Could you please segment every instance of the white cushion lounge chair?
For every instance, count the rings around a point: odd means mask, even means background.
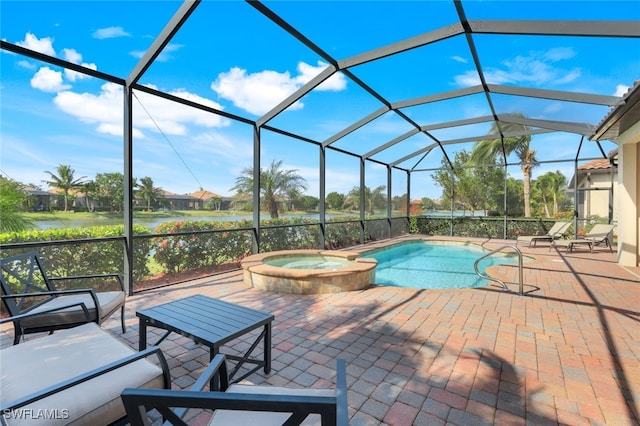
[[[546,234],[538,235],[522,235],[517,237],[516,245],[521,242],[527,242],[531,248],[537,245],[535,244],[540,241],[545,241],[551,243],[555,240],[563,237],[571,226],[571,222],[556,222],[549,230]]]
[[[560,240],[553,241],[552,246],[561,246],[566,247],[567,252],[573,251],[574,247],[578,245],[587,245],[591,253],[594,246],[603,244],[609,248],[610,252],[613,252],[611,243],[613,230],[616,225],[606,224],[597,224],[588,232],[587,232],[583,238]]]

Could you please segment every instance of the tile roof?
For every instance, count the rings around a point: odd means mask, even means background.
[[[611,165],[608,159],[598,159],[589,162],[582,165],[578,166],[578,170],[587,170],[606,169],[610,169]]]

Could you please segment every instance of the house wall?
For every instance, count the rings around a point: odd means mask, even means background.
[[[584,201],[584,204],[580,206],[580,216],[587,218],[597,216],[607,220],[610,214],[609,210],[610,206],[610,195],[614,198],[612,217],[613,222],[617,222],[618,218],[618,209],[615,202],[617,197],[615,185],[616,181],[612,181],[611,175],[609,171],[581,171],[582,177],[579,183],[579,188],[589,188],[592,190],[584,191],[581,197]],[[612,185],[614,193],[611,192]]]
[[[640,266],[640,244],[640,177],[638,173],[638,167],[640,163],[640,122],[636,124],[622,134],[618,139],[619,149],[619,183],[620,193],[618,198],[620,217],[618,228],[618,264],[634,267]]]

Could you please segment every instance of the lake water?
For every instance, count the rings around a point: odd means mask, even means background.
[[[187,216],[169,217],[147,218],[134,218],[134,224],[138,224],[143,225],[152,230],[162,223],[178,221],[221,221],[219,222],[231,221],[252,220],[252,214],[245,214],[243,215],[215,216]],[[121,225],[124,219],[112,218],[114,219],[100,218],[94,219],[58,220],[34,221],[34,228],[42,230],[47,229],[53,229],[100,226]],[[294,216],[281,215],[280,218],[296,218],[319,219],[319,215],[312,215],[292,215]],[[331,218],[331,215],[326,216]]]
[[[71,219],[59,220],[42,220],[33,222],[36,230],[84,227],[119,225],[123,224],[123,219],[113,218],[97,218],[93,219],[81,219],[75,220]],[[134,224],[138,224],[143,225],[152,230],[162,223],[176,221],[231,221],[252,220],[252,216],[249,212],[248,214],[223,216],[188,216],[166,217],[144,218],[134,218]],[[424,216],[443,217],[450,217],[452,212],[437,211],[424,213]],[[308,215],[291,215],[293,216],[282,215],[281,218],[298,218],[319,219],[319,215],[314,214]],[[357,219],[358,214],[349,214],[345,213],[340,215],[334,214],[328,214],[327,217],[344,216],[352,216]],[[453,216],[470,216],[470,212],[454,212]],[[483,212],[475,212],[475,216],[484,216]],[[263,219],[269,219],[267,214]]]

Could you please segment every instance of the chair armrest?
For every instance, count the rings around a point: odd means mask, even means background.
[[[121,275],[117,273],[111,273],[107,274],[93,274],[72,276],[60,277],[47,277],[51,281],[74,280],[86,279],[101,278],[113,277],[117,278],[117,280],[122,291],[125,291],[124,287],[124,283]]]
[[[211,361],[205,370],[200,375],[196,381],[190,388],[191,391],[203,391],[208,384],[210,384],[215,375],[218,374],[220,385],[220,391],[226,391],[228,387],[228,371],[226,363],[226,356],[223,354],[217,354]],[[178,418],[182,418],[186,414],[187,408],[176,408],[173,412]]]
[[[349,426],[348,403],[347,395],[348,393],[346,374],[346,363],[344,359],[337,359],[336,384],[337,412],[337,426]]]
[[[328,419],[328,424],[335,424],[339,426],[348,426],[347,386],[345,360],[339,359],[337,363],[336,388],[336,396],[300,395],[264,394],[213,391],[209,392],[202,391],[203,386],[224,363],[224,358],[217,355],[190,390],[125,389],[121,395],[131,426],[146,425],[143,413],[154,408],[160,412],[164,419],[175,425],[186,425],[181,417],[188,408],[195,408],[213,410],[239,410],[293,413],[290,419],[291,424],[298,424],[310,413],[317,413]]]
[[[61,306],[40,311],[36,312],[29,312],[0,319],[0,325],[7,322],[18,321],[30,317],[35,317],[44,314],[58,311],[73,307],[78,306],[83,310],[85,317],[87,323],[91,322],[88,310],[83,302],[77,303]]]
[[[0,407],[0,412],[4,412],[8,410],[14,410],[67,389],[105,374],[144,358],[154,355],[158,357],[163,373],[164,384],[166,389],[170,388],[171,382],[170,373],[166,358],[158,346],[153,346],[119,360],[61,382],[57,384],[43,389],[15,400],[7,402]]]
[[[220,373],[220,391],[226,391],[228,387],[228,370],[226,364],[226,356],[223,354],[217,354],[211,361],[207,367],[189,389],[193,391],[202,391],[210,382],[216,373]]]
[[[14,298],[33,297],[45,296],[50,295],[54,296],[61,295],[81,293],[89,293],[95,295],[95,290],[86,288],[88,289],[74,289],[62,290],[44,291],[32,293],[16,293],[4,295],[0,296],[2,298],[6,298],[10,299]]]
[[[31,297],[33,298],[50,295],[51,296],[68,295],[75,294],[88,293],[91,297],[93,301],[95,309],[97,310],[97,318],[101,318],[102,314],[101,311],[101,307],[97,297],[96,292],[92,289],[71,289],[67,290],[61,290],[47,291],[32,293],[20,293],[16,294],[4,295],[0,296],[0,297],[5,298],[27,298]],[[27,310],[25,313],[29,311]]]

